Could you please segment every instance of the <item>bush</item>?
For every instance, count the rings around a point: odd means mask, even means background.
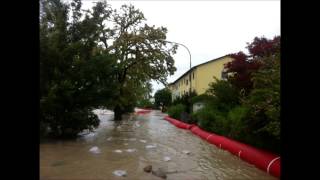
[[[243,133],[246,131],[247,127],[245,122],[248,117],[249,109],[249,108],[242,106],[238,106],[229,111],[227,118],[228,127],[227,127],[229,132],[228,135],[231,139],[232,138],[240,140],[243,139]]]
[[[202,95],[195,96],[191,98],[191,103],[194,104],[200,102],[204,103],[208,103],[208,102],[212,101],[213,97],[207,94],[200,94]]]
[[[193,97],[197,96],[196,92],[192,91],[190,95],[188,94],[182,95],[184,96],[179,97],[172,102],[173,105],[182,104],[185,106],[185,110],[187,113],[191,113],[192,111],[192,101],[191,101]]]
[[[186,108],[186,106],[182,104],[178,104],[176,105],[170,106],[168,109],[168,115],[173,118],[178,119],[180,119],[181,113],[184,112],[185,112]]]
[[[139,106],[137,107],[144,108],[153,108],[153,104],[151,103],[149,99],[143,99],[139,101],[138,101],[137,105]]]
[[[199,127],[200,127],[205,130],[213,132],[219,134],[225,134],[226,132],[225,118],[225,114],[213,107],[206,105],[206,106],[195,113],[193,113],[192,118],[196,120],[198,123]]]
[[[99,120],[97,115],[93,113],[90,109],[88,110],[76,109],[70,112],[62,112],[62,115],[58,117],[52,116],[47,116],[48,122],[47,124],[43,123],[39,123],[43,126],[39,129],[42,131],[41,134],[43,136],[49,135],[50,137],[71,138],[75,137],[82,131],[86,129],[90,130],[90,131],[98,127],[100,121]],[[50,121],[48,120],[51,119]]]
[[[222,80],[217,80],[219,79],[215,78],[216,81],[214,82],[209,84],[209,88],[206,92],[207,95],[212,97],[210,101],[208,102],[218,107],[217,108],[222,111],[227,112],[234,107],[240,103],[240,96],[239,92],[230,82]]]

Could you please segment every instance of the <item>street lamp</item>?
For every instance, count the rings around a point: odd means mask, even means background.
[[[191,55],[190,51],[187,46],[186,46],[183,44],[175,42],[164,40],[162,41],[170,43],[180,45],[186,48],[189,54],[190,64],[190,71],[189,78],[190,84],[189,95],[191,95],[191,91],[192,87],[191,82]]]

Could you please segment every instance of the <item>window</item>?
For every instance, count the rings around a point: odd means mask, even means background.
[[[186,85],[188,85],[188,80],[186,80]]]
[[[194,71],[193,73],[193,80],[194,78]]]

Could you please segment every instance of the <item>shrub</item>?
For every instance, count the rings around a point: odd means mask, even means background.
[[[182,104],[179,104],[171,106],[168,108],[168,112],[169,116],[170,116],[176,119],[180,119],[181,113],[184,112],[185,112],[186,108],[186,106]]]
[[[225,120],[225,114],[218,110],[214,107],[211,107],[207,105],[206,106],[195,113],[193,113],[192,117],[197,120],[199,127],[200,127],[205,130],[213,132],[219,134],[224,134],[226,133]]]
[[[153,103],[149,101],[151,100],[147,99],[143,99],[139,101],[138,100],[137,106],[143,108],[153,108]]]
[[[246,130],[247,127],[245,122],[248,117],[249,109],[249,108],[242,106],[237,106],[228,112],[227,118],[228,130],[229,131],[228,135],[231,139],[232,138],[240,140],[243,139],[243,134]]]
[[[240,104],[240,96],[239,92],[230,82],[222,80],[218,80],[219,79],[215,78],[216,80],[215,82],[209,84],[209,88],[206,92],[207,95],[212,97],[207,99],[209,99],[208,102],[212,106],[216,106],[217,109],[224,112],[227,112],[235,106]]]
[[[184,110],[188,113],[191,113],[192,111],[192,101],[191,101],[193,97],[197,96],[196,92],[192,91],[190,95],[188,94],[182,95],[184,96],[179,97],[172,102],[173,105],[182,104],[184,105],[186,109]]]
[[[43,125],[42,129],[43,129],[42,135],[46,135],[44,131],[48,131],[48,135],[52,137],[56,137],[67,138],[76,137],[78,133],[85,129],[92,130],[98,127],[100,121],[99,120],[97,115],[92,112],[92,109],[86,110],[78,109],[76,109],[70,112],[66,112],[59,118],[47,117],[53,120],[49,121],[47,125]]]
[[[200,94],[202,95],[195,96],[191,98],[191,103],[193,104],[199,102],[207,103],[211,101],[212,101],[212,99],[213,97],[209,95],[205,94]]]

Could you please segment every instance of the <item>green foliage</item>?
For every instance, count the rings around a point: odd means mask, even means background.
[[[164,89],[158,90],[155,94],[154,96],[155,100],[155,106],[160,107],[161,105],[162,109],[165,108],[171,104],[171,97],[172,99],[171,91],[169,89],[165,88]]]
[[[225,114],[220,111],[219,111],[215,108],[209,107],[207,104],[205,107],[192,114],[193,119],[196,119],[198,123],[199,127],[203,128],[205,130],[214,132],[220,134],[224,134],[226,131],[224,124],[225,124]]]
[[[207,89],[206,94],[213,97],[212,102],[213,103],[216,105],[218,105],[218,108],[222,111],[227,111],[239,104],[240,99],[239,92],[230,82],[224,80],[220,80],[215,77],[214,76],[215,82],[209,84],[209,88]]]
[[[243,136],[243,134],[247,129],[246,121],[248,117],[249,109],[249,108],[242,106],[237,106],[229,111],[227,115],[226,121],[228,122],[224,123],[228,126],[226,127],[228,135],[228,136],[232,138],[241,140]]]
[[[133,102],[136,102],[140,99],[141,95],[140,89],[148,84],[150,80],[154,80],[165,83],[167,76],[173,74],[176,69],[174,66],[174,61],[172,55],[176,53],[177,45],[171,46],[165,42],[167,30],[165,27],[156,27],[145,24],[145,18],[142,12],[131,5],[122,5],[119,10],[109,11],[102,11],[107,6],[101,2],[98,2],[91,14],[96,14],[97,23],[99,32],[98,32],[104,39],[100,38],[105,46],[105,50],[109,53],[115,55],[117,60],[114,68],[116,72],[116,80],[118,85],[117,89],[117,93],[112,103],[115,113],[115,120],[121,120],[121,114],[126,111],[124,107]],[[105,18],[106,23],[100,23],[100,16]],[[107,36],[108,32],[110,36]]]
[[[222,80],[217,80],[219,79],[215,78],[215,82],[209,84],[209,87],[205,94],[206,97],[207,95],[206,105],[210,108],[222,113],[227,114],[231,109],[240,104],[240,97],[239,92],[230,82]]]
[[[181,104],[185,105],[186,109],[187,114],[188,113],[191,113],[192,111],[192,98],[197,96],[196,92],[193,91],[189,94],[185,94],[180,97],[176,98],[172,103],[174,105]]]
[[[186,106],[182,104],[178,104],[176,105],[170,106],[168,109],[168,114],[169,116],[174,118],[176,119],[180,119],[181,115],[181,113],[186,111]]]
[[[244,69],[248,71],[252,68],[256,70],[250,72],[250,79],[246,76],[238,76],[242,83],[250,81],[250,91],[241,90],[230,78],[226,81],[222,80],[217,80],[213,83],[211,83],[205,95],[193,98],[192,102],[205,102],[205,107],[193,114],[193,119],[197,120],[199,126],[206,130],[220,134],[260,148],[273,151],[279,153],[280,137],[280,53],[279,38],[274,38],[274,40],[257,39],[249,46],[251,54],[253,51],[256,55],[251,57],[250,61],[254,64],[259,64],[259,67],[247,67],[240,64],[242,63],[234,62],[231,67],[240,72]],[[240,55],[244,58],[249,58],[243,54],[238,54],[238,60],[241,60]],[[270,44],[267,46],[264,44]]]
[[[151,103],[149,99],[143,99],[139,101],[138,102],[137,106],[143,108],[153,108],[153,104],[152,101]]]
[[[213,97],[207,94],[200,94],[202,95],[195,96],[191,98],[191,102],[192,104],[200,102],[207,103],[208,103],[213,100]]]
[[[196,119],[200,127],[206,130],[215,132],[215,133],[227,135],[229,134],[231,128],[229,123],[227,119],[228,112],[237,105],[239,104],[239,94],[237,90],[227,81],[215,79],[215,82],[209,84],[209,88],[204,95],[193,98],[193,101],[200,101],[205,103],[205,107],[192,114],[193,119]]]
[[[167,29],[163,27],[157,28],[153,26],[143,25],[145,19],[142,12],[132,6],[123,5],[119,11],[113,9],[105,2],[99,2],[90,10],[83,11],[81,0],[73,0],[69,5],[59,0],[40,0],[40,131],[41,135],[65,136],[72,137],[86,129],[92,129],[98,126],[99,121],[91,109],[104,107],[114,109],[116,114],[115,119],[121,119],[121,113],[132,112],[139,99],[148,99],[152,91],[150,79],[165,82],[167,75],[172,75],[175,70],[173,56],[177,46],[168,46],[165,42]]]
[[[41,135],[51,135],[61,137],[74,137],[80,132],[85,129],[91,130],[99,125],[99,121],[96,115],[92,113],[92,109],[100,105],[105,105],[109,98],[109,95],[113,93],[112,88],[114,86],[110,79],[113,73],[111,68],[114,62],[114,58],[107,54],[94,54],[91,52],[95,47],[95,39],[91,39],[84,42],[74,39],[75,34],[70,30],[76,26],[82,26],[82,23],[75,19],[72,23],[68,22],[69,6],[57,0],[45,0],[41,1],[40,32],[40,131]],[[79,13],[80,2],[76,1],[78,7],[74,9],[74,13]],[[76,32],[85,38],[85,33],[80,30]]]
[[[273,138],[278,141],[280,140],[280,59],[279,54],[274,55],[263,59],[264,63],[264,67],[254,74],[253,80],[254,84],[254,88],[247,99],[243,102],[251,108],[250,120],[251,128],[255,130],[256,133],[266,133]]]

